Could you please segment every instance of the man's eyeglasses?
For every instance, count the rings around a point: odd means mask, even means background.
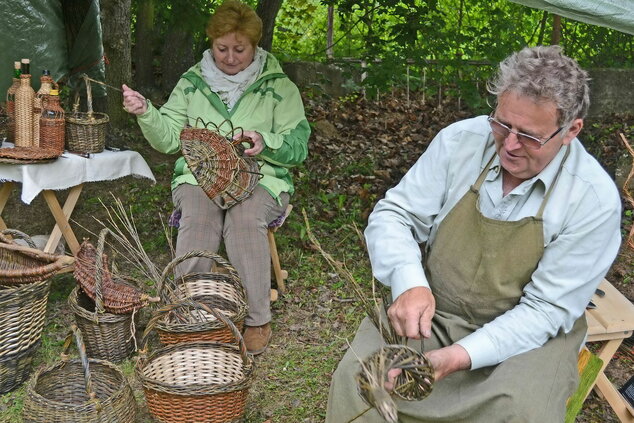
[[[519,132],[513,130],[489,115],[488,121],[494,133],[506,139],[511,133],[515,134],[519,142],[526,147],[533,150],[537,150],[562,131],[563,127],[559,127],[552,135],[543,140],[533,136]]]

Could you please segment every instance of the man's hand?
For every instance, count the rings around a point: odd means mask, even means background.
[[[234,139],[243,138],[248,138],[253,142],[252,146],[243,152],[248,156],[255,156],[263,151],[265,146],[263,138],[261,134],[255,131],[243,131],[243,132],[235,136]]]
[[[469,355],[465,349],[457,343],[446,347],[430,351],[425,353],[434,368],[434,377],[436,382],[457,371],[462,370],[467,370],[471,368],[471,360]],[[386,390],[390,391],[394,389],[396,379],[402,371],[401,369],[391,369],[388,373],[388,379],[384,386]]]
[[[387,312],[389,318],[396,333],[401,336],[414,339],[420,339],[421,335],[426,338],[431,337],[431,321],[435,311],[435,300],[430,289],[426,287],[414,287],[402,293],[389,308]]]

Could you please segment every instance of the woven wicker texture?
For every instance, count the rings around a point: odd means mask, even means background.
[[[143,342],[144,348],[137,363],[136,374],[143,387],[149,411],[157,420],[167,423],[203,422],[210,423],[219,423],[234,422],[242,417],[247,396],[253,375],[253,358],[248,355],[242,337],[234,324],[220,313],[201,303],[185,302],[182,306],[187,308],[198,307],[211,314],[228,326],[238,341],[238,346],[207,341],[175,344],[160,348],[146,357],[147,338],[157,320],[151,320],[146,329]]]
[[[361,370],[356,377],[358,391],[363,400],[370,405],[375,407],[381,416],[389,423],[398,423],[398,417],[396,404],[383,386],[384,381],[388,380],[388,372],[393,369],[403,369],[395,382],[392,394],[406,400],[421,400],[425,398],[431,393],[435,379],[433,366],[429,360],[424,354],[404,345],[385,345],[361,362]]]
[[[243,157],[243,151],[242,142],[250,142],[249,138],[241,138],[237,140],[232,140],[220,134],[218,130],[213,130],[205,128],[184,128],[180,135],[182,153],[192,173],[201,187],[210,199],[219,199],[219,205],[226,208],[244,200],[251,195],[261,176],[257,162],[254,158]]]
[[[65,145],[65,113],[60,104],[60,100],[58,95],[43,95],[41,98],[41,113],[38,117],[39,125],[39,148],[59,152],[59,154],[63,153]]]
[[[49,279],[36,282],[12,286],[0,286],[0,357],[16,354],[29,348],[40,339],[44,324],[50,283]]]
[[[37,249],[18,245],[11,240],[6,235],[0,234],[0,285],[15,285],[35,282],[50,278],[60,270],[73,264],[74,258],[66,256],[58,256],[46,253]]]
[[[34,97],[33,104],[33,121],[32,119],[33,127],[33,146],[41,146],[40,141],[40,119],[42,110],[43,102],[43,98],[48,95],[52,87],[53,81],[51,77],[47,75],[43,75],[40,79],[41,83],[40,87]]]
[[[69,296],[68,301],[69,306],[74,315],[76,324],[84,335],[86,349],[90,358],[97,358],[110,361],[115,363],[119,363],[132,355],[135,348],[134,332],[137,319],[135,314],[131,313],[125,314],[99,313],[95,312],[95,303],[76,286]]]
[[[24,74],[20,76],[20,84],[15,93],[15,146],[20,147],[29,147],[33,146],[33,106],[35,93],[31,85],[31,74]]]
[[[218,255],[208,251],[192,251],[171,261],[164,269],[158,287],[160,296],[168,305],[157,312],[156,328],[162,343],[171,344],[183,342],[206,341],[213,341],[231,343],[235,341],[235,337],[229,327],[213,315],[200,309],[191,309],[187,307],[173,306],[187,299],[192,299],[203,303],[224,315],[241,331],[248,311],[245,292],[237,272],[228,261]],[[189,259],[202,257],[214,260],[219,271],[204,273],[191,273],[175,280],[169,278],[179,264]]]
[[[112,275],[109,269],[108,256],[103,253],[105,246],[105,237],[111,231],[105,227],[100,232],[96,249],[88,240],[83,241],[78,252],[75,265],[74,276],[81,288],[96,304],[96,311],[100,313],[106,312],[117,314],[127,314],[148,304],[150,297],[135,287]]]
[[[28,423],[54,422],[61,423],[134,423],[136,416],[136,405],[132,391],[125,377],[117,367],[107,361],[87,358],[79,329],[73,326],[72,328],[81,358],[69,360],[64,353],[61,361],[53,365],[37,371],[27,385],[23,410],[23,422]],[[64,348],[67,352],[72,340],[72,335],[66,339]]]
[[[20,164],[35,163],[43,163],[56,160],[63,152],[63,150],[55,150],[47,148],[21,147],[16,147],[12,148],[0,148],[0,163]]]
[[[85,240],[78,253],[74,276],[79,286],[74,289],[68,299],[69,305],[75,316],[76,321],[84,336],[86,347],[90,356],[118,363],[131,355],[135,347],[135,310],[145,304],[143,298],[147,296],[134,287],[122,281],[114,279],[109,271],[107,257],[104,253],[106,235],[111,233],[109,229],[105,228],[100,231],[97,250]],[[118,313],[111,313],[112,309]]]
[[[93,112],[92,103],[92,95],[90,82],[84,74],[87,96],[87,113],[79,112],[79,96],[77,96],[74,104],[72,113],[66,116],[66,146],[69,151],[85,153],[98,153],[104,151],[107,125],[109,121],[109,117],[106,113]]]
[[[11,355],[0,357],[0,395],[9,392],[18,387],[28,378],[32,370],[33,358],[41,343],[42,342],[38,340],[27,349]]]

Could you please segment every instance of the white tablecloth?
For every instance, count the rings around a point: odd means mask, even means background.
[[[115,152],[107,150],[101,153],[90,154],[90,159],[66,152],[56,160],[48,163],[19,165],[19,164],[0,164],[0,182],[10,181],[22,183],[21,201],[29,205],[35,197],[43,190],[61,190],[70,188],[86,182],[109,181],[132,175],[136,177],[147,178],[155,182],[155,177],[146,162],[138,152],[132,151],[119,151]]]

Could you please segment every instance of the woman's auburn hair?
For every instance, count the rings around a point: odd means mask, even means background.
[[[237,0],[227,0],[218,7],[208,21],[206,28],[206,33],[211,42],[215,39],[231,33],[239,33],[247,37],[255,48],[262,37],[262,20],[250,6]]]

